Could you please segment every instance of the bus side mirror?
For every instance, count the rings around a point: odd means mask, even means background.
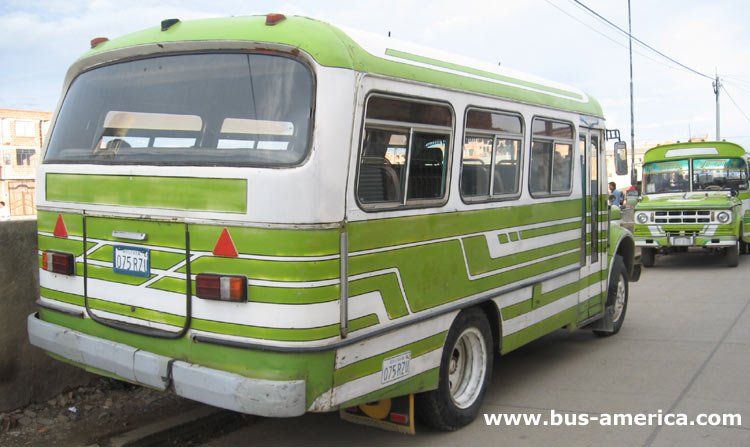
[[[617,141],[614,145],[614,158],[615,170],[617,175],[625,175],[628,173],[627,154],[627,145],[625,141]]]

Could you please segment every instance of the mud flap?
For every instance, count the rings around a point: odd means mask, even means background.
[[[340,417],[344,420],[355,423],[374,427],[389,431],[393,431],[401,433],[415,435],[414,412],[414,398],[413,394],[368,403],[340,410]]]

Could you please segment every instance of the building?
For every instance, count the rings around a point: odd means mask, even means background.
[[[35,182],[36,170],[52,116],[52,112],[45,112],[10,109],[0,109],[0,200],[5,201],[12,217],[36,215],[35,201]]]

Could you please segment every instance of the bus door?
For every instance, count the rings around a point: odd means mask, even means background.
[[[578,320],[583,321],[602,312],[602,293],[605,287],[601,281],[602,264],[606,262],[601,253],[602,223],[600,212],[602,207],[601,162],[600,152],[602,139],[601,130],[585,128],[579,128],[579,154],[581,162],[581,184],[582,188],[581,207],[581,238],[580,277],[582,282],[579,297]]]

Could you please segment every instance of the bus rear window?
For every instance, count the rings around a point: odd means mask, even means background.
[[[135,60],[97,68],[84,73],[74,80],[65,98],[50,139],[45,162],[126,164],[248,166],[284,166],[299,164],[306,156],[309,146],[313,100],[312,76],[308,68],[298,61],[282,56],[247,54],[189,54]]]

